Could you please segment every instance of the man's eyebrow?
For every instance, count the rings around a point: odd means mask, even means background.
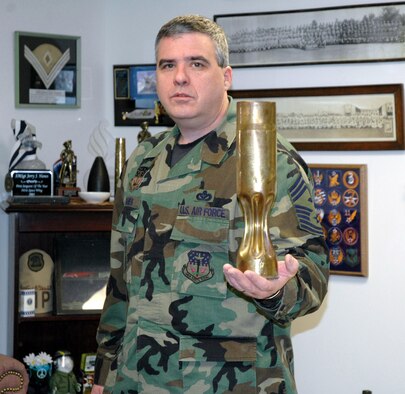
[[[186,61],[200,61],[209,64],[209,60],[206,57],[202,56],[188,56],[190,57],[186,57]],[[163,64],[170,63],[176,63],[176,60],[174,59],[169,58],[165,59],[163,58],[159,60],[158,64],[159,66]]]
[[[208,59],[205,57],[201,55],[202,56],[191,56],[187,59],[192,60],[202,60],[206,62],[208,62]]]
[[[159,66],[166,63],[174,63],[174,59],[160,59],[158,63],[158,67]]]

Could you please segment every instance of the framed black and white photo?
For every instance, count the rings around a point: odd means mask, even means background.
[[[15,79],[15,107],[44,108],[79,108],[81,95],[80,91],[81,77],[80,52],[80,37],[26,32],[16,32],[15,33],[15,62],[16,66]]]
[[[400,2],[295,10],[271,12],[214,15],[214,19],[225,31],[228,37],[230,53],[230,63],[234,67],[272,66],[382,61],[405,60],[405,2]]]
[[[299,150],[404,150],[403,84],[393,84],[391,85],[368,85],[352,86],[257,90],[235,90],[228,93],[236,100],[270,101],[276,103],[276,122],[278,132],[284,136]]]

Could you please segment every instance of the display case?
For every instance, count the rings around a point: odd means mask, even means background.
[[[21,317],[18,310],[19,290],[19,260],[21,255],[32,249],[40,249],[50,255],[55,262],[61,260],[61,249],[65,256],[74,256],[85,265],[82,272],[77,262],[73,272],[80,272],[80,276],[88,277],[82,273],[89,273],[89,263],[92,267],[91,272],[103,272],[98,277],[107,281],[105,262],[109,253],[109,242],[112,218],[112,204],[108,202],[100,204],[91,204],[83,203],[79,200],[68,204],[12,204],[2,203],[2,209],[11,216],[9,221],[10,231],[9,262],[14,270],[14,297],[12,301],[14,305],[14,330],[13,353],[14,357],[20,360],[29,353],[46,352],[52,356],[57,350],[67,350],[71,352],[76,366],[80,365],[81,354],[95,352],[97,347],[96,340],[96,333],[101,311],[83,311],[64,313],[58,313],[55,300],[53,311],[31,317]],[[94,261],[89,261],[92,255],[91,248],[95,246],[97,250]],[[68,281],[64,288],[64,292],[70,293]],[[104,266],[98,270],[98,261]],[[54,295],[59,290],[54,287]],[[72,284],[72,292],[75,291]]]

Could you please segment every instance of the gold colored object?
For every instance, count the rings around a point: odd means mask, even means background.
[[[115,185],[114,190],[116,190],[118,182],[120,178],[123,167],[125,163],[126,157],[126,142],[125,138],[116,138],[115,143]]]
[[[276,194],[277,153],[276,106],[273,102],[243,102],[237,102],[237,195],[244,213],[245,225],[245,231],[237,256],[237,268],[242,271],[251,270],[264,277],[274,279],[278,277],[278,268],[276,255],[270,238],[268,218],[270,210],[274,202]]]
[[[20,379],[19,380],[19,386],[11,387],[6,387],[0,390],[0,394],[1,394],[9,392],[18,392],[23,389],[24,384],[24,380],[23,376],[20,372],[16,371],[7,371],[0,375],[0,382],[8,376],[15,376]]]
[[[140,126],[141,126],[141,130],[138,134],[137,137],[138,143],[140,143],[144,141],[146,139],[151,137],[151,134],[148,129],[149,125],[148,121],[143,121]]]

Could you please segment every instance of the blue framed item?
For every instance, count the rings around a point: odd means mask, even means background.
[[[160,102],[157,94],[156,83],[156,65],[152,64],[142,64],[138,65],[130,64],[125,65],[113,65],[114,89],[114,126],[138,126],[145,122],[150,126],[173,126],[174,122],[169,116]]]
[[[156,70],[155,66],[134,66],[130,68],[130,95],[131,99],[135,100],[137,104],[136,107],[139,108],[154,108],[155,103],[158,99],[156,88]]]

